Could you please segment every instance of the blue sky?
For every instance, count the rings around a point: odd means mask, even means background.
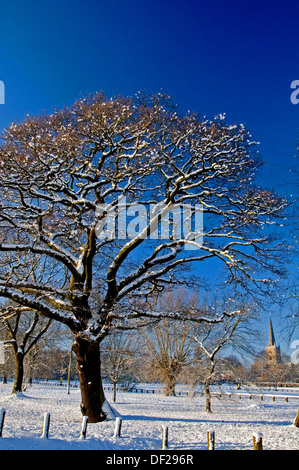
[[[140,90],[156,92],[162,89],[172,95],[182,111],[190,109],[209,116],[225,112],[229,121],[244,123],[261,144],[260,149],[269,165],[263,175],[269,185],[281,183],[281,176],[274,164],[283,166],[293,156],[298,128],[299,106],[290,103],[291,82],[299,78],[299,30],[298,26],[299,4],[297,0],[273,1],[264,0],[258,1],[216,0],[209,2],[201,0],[29,0],[0,0],[0,78],[5,84],[5,105],[0,106],[0,130],[16,119],[22,120],[27,113],[34,114],[42,110],[51,111],[54,106],[68,105],[80,96],[97,91],[105,91],[108,96],[116,94],[131,95]]]
[[[291,103],[291,82],[299,79],[299,0],[245,0],[141,0],[0,0],[0,79],[5,85],[5,104],[0,106],[0,131],[13,120],[22,120],[26,114],[35,114],[44,109],[50,112],[54,106],[70,105],[80,96],[103,90],[109,97],[115,94],[132,95],[139,90],[150,92],[163,90],[172,95],[182,111],[193,110],[208,116],[226,112],[228,122],[242,122],[249,128],[254,138],[261,142],[260,151],[267,164],[261,177],[266,185],[288,195],[299,191],[292,183],[289,167],[296,164],[295,156],[296,140],[299,136],[299,106]]]

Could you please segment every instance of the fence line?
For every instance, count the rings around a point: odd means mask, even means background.
[[[43,416],[43,420],[41,438],[45,439],[49,439],[50,413],[46,412]],[[263,434],[259,432],[254,432],[252,438],[253,436],[253,450],[263,450]],[[162,429],[162,450],[169,450],[169,427],[163,424]],[[215,430],[207,431],[207,450],[215,450]],[[82,422],[80,436],[81,441],[86,439],[88,418],[84,415]],[[120,439],[121,433],[122,418],[118,417],[117,416],[113,436],[113,438],[119,437]],[[2,438],[2,435],[4,424],[5,409],[1,409],[1,416],[2,417],[1,424],[1,431],[0,438]]]
[[[256,397],[262,400],[265,398],[270,397],[274,402],[278,398],[283,398],[287,403],[289,399],[299,399],[299,395],[286,395],[278,394],[256,393],[251,393],[249,392],[241,393],[237,391],[235,392],[210,392],[211,396],[218,398],[222,398],[222,396],[226,396],[229,398],[236,397],[241,399],[242,397],[251,399]],[[187,391],[181,390],[183,391],[176,391],[174,396],[188,396],[192,397],[199,396],[205,396],[205,391]],[[160,394],[163,393],[163,389],[143,388],[136,388],[129,393],[156,393]],[[106,388],[109,390],[109,387]]]
[[[269,393],[253,392],[255,393],[247,392],[233,391],[227,392],[218,392],[211,392],[211,396],[218,398],[222,398],[223,395],[229,398],[247,398],[251,399],[256,398],[260,399],[262,401],[266,398],[270,398],[274,401],[277,399],[284,399],[286,403],[291,399],[299,399],[299,395],[292,395]],[[133,387],[129,390],[124,390],[124,388],[120,386],[116,386],[116,391],[126,391],[129,393],[161,394],[162,394],[164,389],[160,388],[156,388],[148,387],[144,388],[138,387]],[[175,396],[190,396],[188,397],[205,396],[205,391],[187,390],[178,390],[175,392]],[[34,381],[33,384],[61,387],[66,387],[69,385],[67,383],[61,382],[62,383],[51,381]],[[113,386],[107,385],[103,385],[104,390],[109,391],[113,391]],[[75,383],[70,385],[71,388],[79,388],[79,384]]]

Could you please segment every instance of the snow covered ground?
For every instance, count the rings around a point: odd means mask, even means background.
[[[253,449],[252,438],[254,432],[263,432],[264,450],[299,450],[299,429],[292,424],[299,408],[299,400],[291,396],[299,395],[299,391],[291,393],[288,401],[281,397],[273,401],[271,395],[277,392],[272,392],[262,400],[258,396],[251,399],[245,396],[213,398],[211,415],[206,414],[204,398],[187,396],[166,397],[159,394],[118,392],[116,403],[112,405],[122,417],[122,430],[120,439],[113,437],[115,421],[87,425],[86,440],[80,439],[82,417],[80,411],[80,391],[74,387],[68,395],[65,387],[44,386],[35,384],[18,396],[10,396],[12,384],[0,384],[0,407],[5,409],[6,413],[2,437],[0,441],[0,450],[92,450],[161,450],[162,426],[167,425],[169,430],[169,450],[194,450],[206,449],[207,431],[215,430],[215,448],[221,450],[249,450]],[[41,439],[43,415],[47,412],[51,413],[49,439]],[[107,391],[106,396],[111,403],[112,392]]]

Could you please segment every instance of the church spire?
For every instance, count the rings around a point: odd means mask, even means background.
[[[270,322],[269,339],[269,346],[275,346],[275,340],[274,331],[272,323],[271,316],[270,317]]]
[[[271,314],[270,316],[270,320],[269,337],[269,346],[265,348],[266,356],[267,363],[273,365],[277,364],[281,362],[281,358],[280,347],[275,345],[275,339],[273,326],[271,318]]]

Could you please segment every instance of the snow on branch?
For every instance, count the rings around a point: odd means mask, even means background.
[[[71,327],[75,330],[79,327],[79,323],[73,314],[62,309],[53,306],[47,302],[45,298],[40,298],[33,296],[27,295],[17,291],[16,289],[0,286],[0,295],[15,302],[24,307],[28,307],[33,310],[48,318],[58,321],[67,325]]]

